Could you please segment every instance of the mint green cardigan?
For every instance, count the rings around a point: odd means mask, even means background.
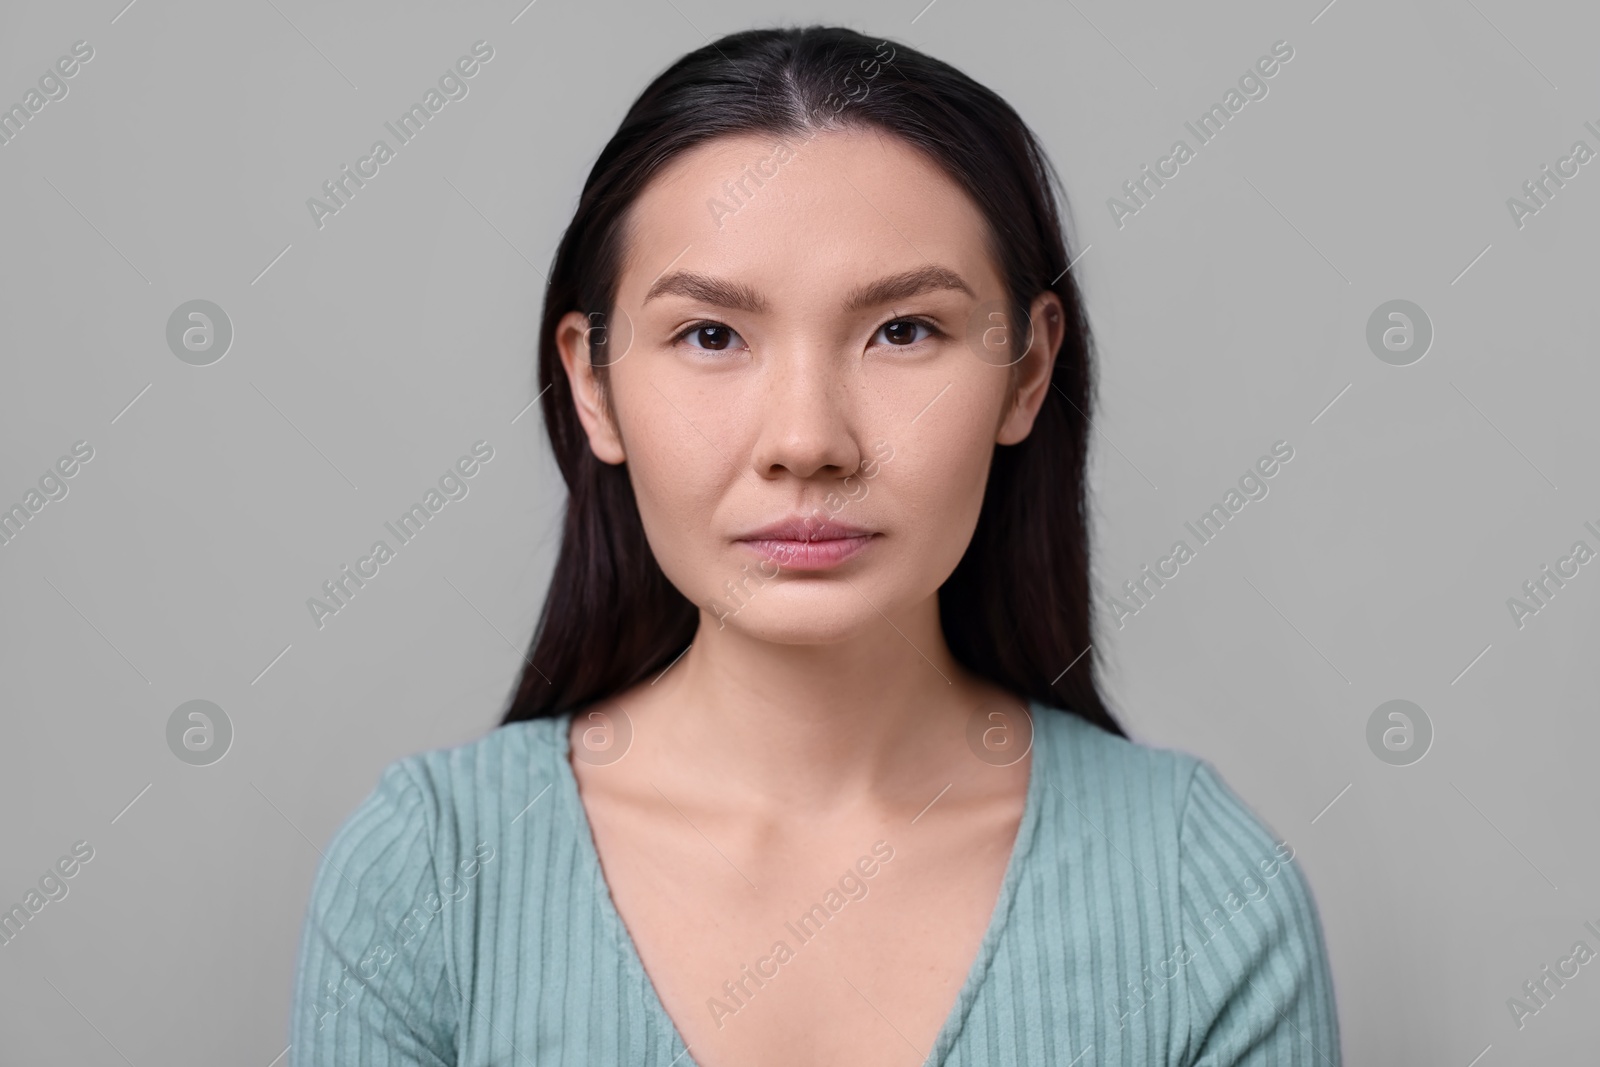
[[[1034,748],[1023,817],[985,937],[924,1067],[1101,1067],[1135,1065],[1338,1067],[1341,1055],[1334,994],[1316,905],[1291,844],[1275,836],[1203,759],[1118,738],[1067,712],[1033,703]],[[299,948],[290,1024],[293,1067],[543,1067],[557,1065],[695,1066],[646,973],[605,884],[568,756],[568,716],[501,725],[478,741],[398,759],[335,834],[315,877]]]

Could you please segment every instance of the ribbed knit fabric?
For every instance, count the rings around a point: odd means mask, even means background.
[[[1317,908],[1293,852],[1230,790],[1207,761],[1118,738],[1066,712],[1034,703],[1034,749],[1024,814],[987,933],[925,1067],[1130,1067],[1134,1065],[1336,1067],[1341,1061],[1334,995]],[[568,758],[568,716],[500,726],[474,743],[405,757],[385,768],[375,789],[337,831],[317,872],[302,936],[291,1017],[292,1067],[631,1065],[695,1067],[646,973],[608,892]]]

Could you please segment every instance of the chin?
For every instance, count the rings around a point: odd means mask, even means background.
[[[799,590],[766,588],[735,611],[721,615],[720,630],[736,630],[748,637],[776,644],[795,645],[827,645],[845,642],[882,621],[882,616],[846,583],[838,582],[820,596],[794,595]],[[707,624],[714,630],[720,628],[714,614]],[[880,599],[863,588],[864,593],[875,603]]]

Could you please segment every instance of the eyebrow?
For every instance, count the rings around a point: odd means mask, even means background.
[[[888,276],[858,287],[849,293],[844,303],[844,311],[853,312],[933,291],[956,290],[975,298],[975,292],[958,274],[950,269],[931,265]],[[717,307],[760,313],[767,310],[767,303],[755,289],[747,285],[696,272],[679,270],[663,275],[652,285],[643,302],[665,295],[680,295]]]

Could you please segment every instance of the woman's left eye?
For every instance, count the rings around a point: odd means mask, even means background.
[[[883,337],[885,344],[894,347],[905,347],[926,339],[937,334],[937,329],[930,323],[924,320],[911,318],[894,320],[880,327],[875,337]],[[927,331],[922,337],[917,335],[918,329]]]

